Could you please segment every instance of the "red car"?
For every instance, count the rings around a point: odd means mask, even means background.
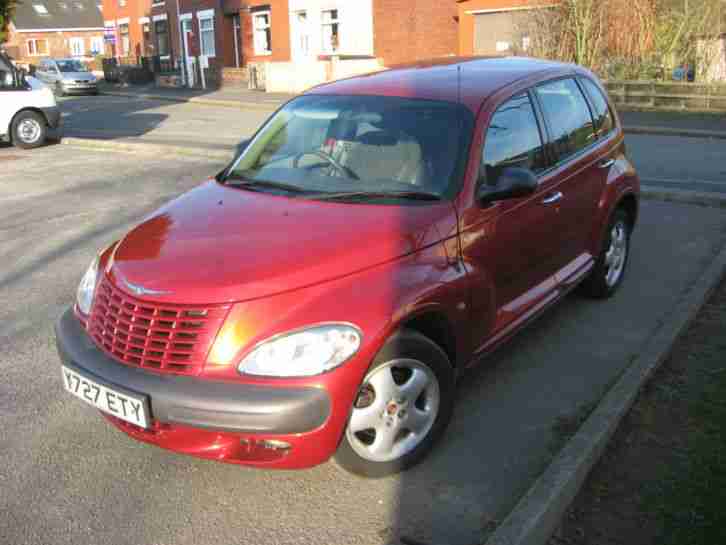
[[[133,438],[178,452],[221,461],[270,468],[305,468],[335,458],[346,469],[372,477],[403,470],[421,460],[443,433],[453,413],[456,379],[575,287],[593,297],[609,298],[623,282],[639,200],[639,179],[625,152],[622,128],[601,84],[589,71],[575,66],[519,58],[451,59],[413,65],[324,85],[288,102],[267,121],[223,172],[166,205],[96,257],[80,283],[75,306],[62,316],[55,329],[65,389],[101,410],[110,422]]]

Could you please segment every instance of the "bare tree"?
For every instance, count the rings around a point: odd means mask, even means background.
[[[723,1],[717,0],[675,0],[551,0],[530,0],[526,17],[520,18],[519,32],[528,37],[528,55],[578,63],[610,77],[638,78],[669,74],[673,67],[684,64],[697,65],[701,74],[723,49],[713,45],[721,32]]]

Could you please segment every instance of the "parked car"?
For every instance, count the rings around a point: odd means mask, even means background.
[[[376,477],[405,469],[420,461],[442,435],[453,413],[456,379],[576,287],[592,297],[610,298],[623,283],[638,211],[639,179],[625,152],[622,126],[604,89],[592,73],[577,66],[514,58],[426,62],[320,86],[294,99],[273,114],[223,172],[165,206],[99,254],[82,277],[75,304],[58,320],[56,331],[64,385],[69,392],[101,410],[108,420],[133,438],[189,455],[267,468],[301,468],[323,463],[333,455],[348,471]]]
[[[78,59],[68,58],[70,59],[48,59],[40,61],[36,69],[36,76],[53,89],[56,95],[61,97],[67,94],[98,94],[98,84],[96,76]]]
[[[61,123],[61,116],[52,92],[38,80],[32,77],[26,77],[24,73],[16,68],[8,56],[0,52],[0,140],[7,140],[21,148],[35,148],[45,143],[49,128],[58,128]]]

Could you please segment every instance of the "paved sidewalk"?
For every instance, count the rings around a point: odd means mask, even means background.
[[[268,93],[246,89],[241,86],[229,86],[219,89],[192,89],[160,88],[153,85],[120,85],[101,82],[100,90],[103,94],[179,102],[190,102],[205,105],[252,108],[275,109],[295,95],[279,93]]]

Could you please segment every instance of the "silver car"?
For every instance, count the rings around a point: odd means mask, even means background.
[[[98,94],[98,84],[97,79],[86,67],[79,59],[46,59],[41,61],[36,69],[35,76],[52,88],[57,96],[63,96],[67,94],[78,94],[85,93]]]

